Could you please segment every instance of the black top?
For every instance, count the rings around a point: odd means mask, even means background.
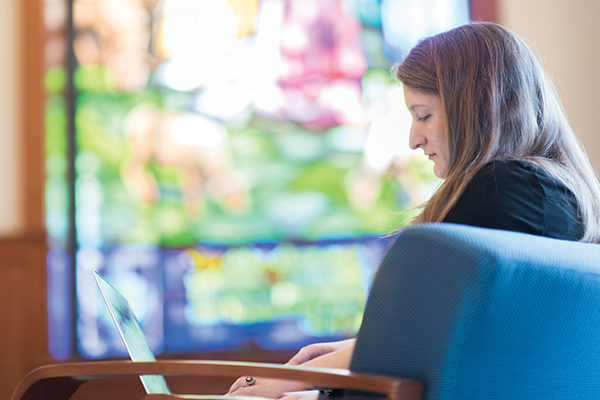
[[[498,229],[509,230],[562,239],[579,240],[583,234],[583,226],[578,211],[578,204],[572,192],[556,179],[551,176],[542,168],[530,162],[522,161],[493,161],[480,169],[467,186],[463,194],[445,218],[444,222],[456,223]]]

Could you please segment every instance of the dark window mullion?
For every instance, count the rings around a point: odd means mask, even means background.
[[[79,355],[77,343],[77,316],[76,269],[77,263],[76,257],[78,245],[77,238],[76,215],[76,172],[75,163],[77,152],[76,130],[75,119],[75,108],[77,96],[74,80],[76,65],[74,46],[75,33],[73,15],[73,0],[67,0],[66,38],[67,48],[66,60],[67,82],[65,95],[66,111],[67,161],[67,173],[69,208],[68,209],[68,223],[67,252],[70,268],[70,293],[69,293],[71,305],[71,355],[76,357]]]

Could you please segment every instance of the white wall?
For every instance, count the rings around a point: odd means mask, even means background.
[[[16,233],[23,229],[24,221],[22,204],[21,175],[21,155],[20,126],[19,67],[18,63],[20,58],[19,49],[19,0],[1,0],[0,25],[0,52],[2,60],[0,64],[0,199],[0,236]]]
[[[600,172],[600,4],[599,0],[498,0],[500,22],[523,38],[536,53],[543,66],[553,79],[572,126],[582,142],[596,170]]]

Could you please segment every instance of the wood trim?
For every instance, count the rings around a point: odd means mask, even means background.
[[[469,3],[470,19],[475,22],[484,21],[489,22],[493,22],[498,23],[498,13],[497,0],[470,0]]]
[[[44,127],[44,89],[43,85],[44,63],[44,41],[43,0],[14,1],[17,8],[19,52],[19,135],[21,183],[22,215],[20,228],[14,236],[0,238],[0,311],[7,322],[0,331],[0,398],[8,398],[20,378],[34,367],[50,362],[51,358],[48,351],[46,256],[47,252],[44,216],[45,162]]]
[[[43,85],[44,63],[44,43],[43,0],[18,1],[20,9],[20,36],[21,102],[20,111],[21,117],[22,169],[23,173],[22,178],[23,207],[25,232],[32,232],[36,233],[45,231],[44,214],[45,161],[44,130],[44,89]]]

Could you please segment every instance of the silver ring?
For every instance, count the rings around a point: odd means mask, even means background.
[[[245,376],[245,382],[247,386],[251,386],[251,385],[255,384],[256,380],[255,378],[251,376],[247,376],[246,378]]]

